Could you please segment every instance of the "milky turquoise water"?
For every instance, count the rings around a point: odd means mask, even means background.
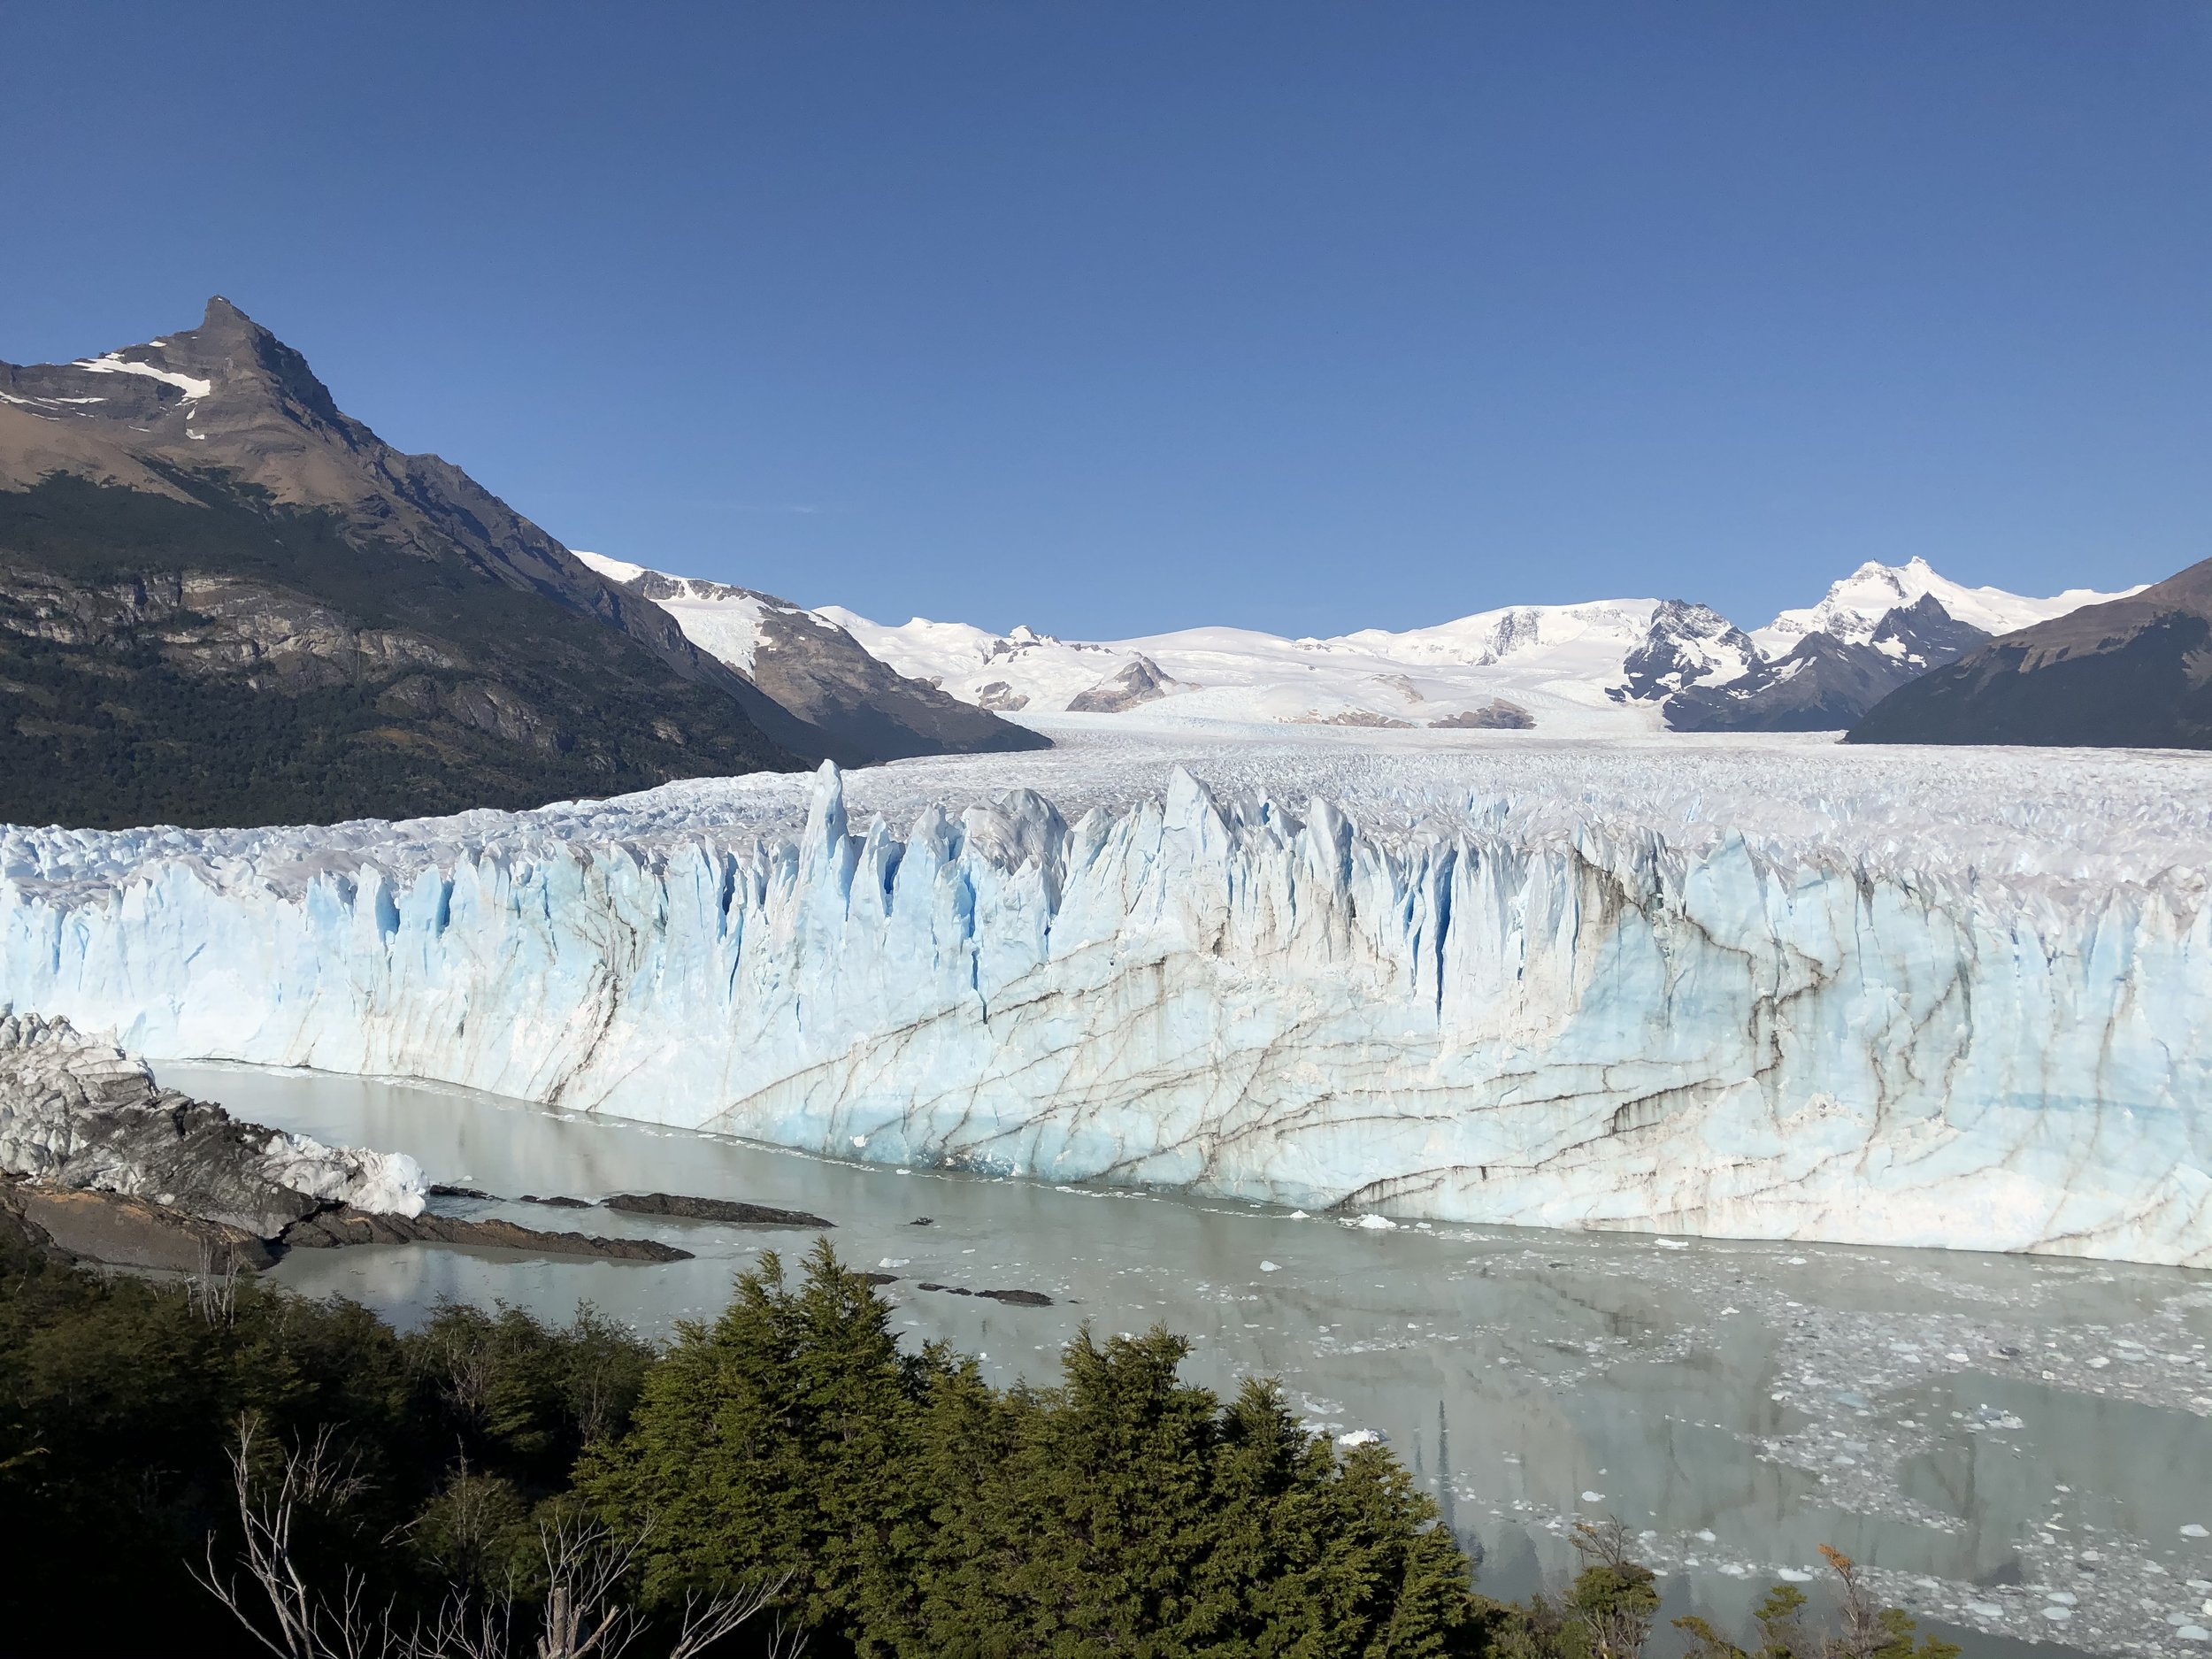
[[[1232,1202],[841,1164],[688,1132],[574,1116],[449,1088],[206,1065],[162,1064],[159,1080],[273,1125],[415,1155],[433,1179],[514,1195],[659,1190],[746,1200],[819,1214],[848,1264],[899,1275],[885,1291],[909,1340],[941,1337],[980,1356],[997,1379],[1053,1379],[1059,1348],[1085,1321],[1104,1333],[1164,1325],[1194,1340],[1187,1375],[1225,1390],[1248,1373],[1272,1376],[1317,1431],[1384,1432],[1481,1563],[1484,1588],[1518,1596],[1572,1569],[1562,1532],[1575,1519],[1619,1516],[1666,1578],[1669,1616],[1693,1609],[1732,1624],[1775,1578],[1811,1573],[1826,1542],[1872,1566],[1879,1588],[1988,1655],[2032,1640],[2106,1653],[2212,1654],[2212,1542],[2183,1529],[2212,1529],[2212,1277],[2175,1270],[2016,1257],[1442,1225],[1372,1230]],[[579,1261],[426,1246],[294,1252],[275,1276],[302,1293],[352,1296],[404,1323],[447,1296],[511,1302],[557,1319],[585,1301],[652,1335],[720,1309],[733,1278],[772,1248],[795,1259],[816,1233],[443,1199],[437,1207],[549,1228],[663,1238],[696,1254],[678,1264]],[[1042,1290],[1056,1305],[1027,1310],[918,1286]]]

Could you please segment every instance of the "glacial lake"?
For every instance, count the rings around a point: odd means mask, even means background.
[[[1316,1430],[1383,1432],[1479,1562],[1483,1589],[1517,1597],[1571,1574],[1571,1523],[1616,1516],[1642,1534],[1640,1555],[1663,1573],[1667,1617],[1701,1611],[1736,1634],[1768,1583],[1816,1578],[1824,1542],[1870,1565],[1878,1591],[1977,1655],[2062,1647],[2102,1654],[2212,1655],[2212,1274],[2087,1261],[1405,1223],[1390,1229],[1217,1200],[834,1162],[702,1133],[563,1112],[444,1087],[205,1064],[157,1064],[159,1081],[272,1126],[414,1155],[431,1180],[489,1190],[501,1201],[434,1200],[446,1213],[502,1216],[540,1228],[661,1238],[696,1255],[675,1264],[579,1261],[426,1245],[294,1251],[273,1277],[301,1294],[353,1297],[404,1324],[447,1297],[510,1303],[563,1320],[583,1301],[652,1336],[722,1308],[733,1278],[772,1248],[795,1265],[815,1233],[520,1204],[515,1196],[659,1191],[749,1201],[820,1215],[848,1265],[898,1275],[884,1292],[908,1340],[942,1338],[980,1356],[995,1380],[1056,1381],[1059,1348],[1087,1321],[1102,1334],[1164,1325],[1194,1340],[1186,1376],[1226,1392],[1246,1375],[1272,1376]],[[1055,1305],[1031,1309],[919,1286],[1043,1291]],[[1655,1654],[1678,1650],[1663,1621]]]

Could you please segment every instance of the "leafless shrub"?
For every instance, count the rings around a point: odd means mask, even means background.
[[[250,1416],[241,1419],[238,1440],[230,1455],[242,1541],[241,1559],[229,1573],[219,1563],[211,1533],[204,1565],[191,1571],[265,1650],[283,1659],[508,1659],[516,1644],[513,1592],[486,1597],[457,1584],[431,1618],[402,1628],[391,1606],[370,1607],[365,1580],[349,1566],[334,1594],[311,1585],[294,1555],[295,1525],[308,1509],[342,1509],[367,1484],[326,1427],[307,1443],[288,1448],[269,1472],[258,1421]],[[544,1517],[538,1526],[546,1589],[534,1645],[535,1659],[621,1659],[645,1633],[649,1622],[626,1594],[655,1525],[618,1530],[583,1512],[572,1511]],[[693,1659],[764,1610],[786,1583],[781,1578],[731,1593],[687,1595],[668,1659]],[[798,1659],[805,1639],[778,1621],[768,1649],[770,1659]]]
[[[219,1271],[217,1253],[212,1246],[204,1241],[199,1248],[200,1269],[186,1284],[188,1304],[211,1326],[227,1326],[233,1323],[240,1269],[235,1256],[227,1251],[222,1254]]]

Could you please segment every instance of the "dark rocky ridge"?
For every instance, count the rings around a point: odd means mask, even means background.
[[[663,610],[613,587],[446,460],[399,453],[342,412],[299,355],[219,297],[198,328],[78,365],[0,365],[0,819],[109,826],[157,821],[209,825],[407,816],[619,792],[678,778],[795,766],[828,752],[806,726],[687,639]]]
[[[1849,726],[1890,694],[1935,667],[1951,662],[1990,636],[1952,617],[1932,594],[1885,613],[1865,642],[1839,639],[1825,632],[1810,633],[1779,659],[1756,660],[1740,678],[1720,684],[1693,684],[1674,694],[1661,706],[1668,726],[1677,731],[1840,731]]]
[[[2096,605],[1995,639],[1887,695],[1847,733],[1848,742],[2212,748],[2212,560],[2206,560],[2125,599]]]
[[[280,1240],[284,1248],[332,1248],[355,1245],[426,1242],[509,1249],[536,1254],[662,1263],[691,1259],[692,1253],[654,1240],[606,1237],[530,1228],[498,1217],[465,1218],[426,1213],[413,1217],[371,1214],[344,1207],[309,1217],[288,1228]]]
[[[807,725],[812,741],[841,766],[936,754],[1011,751],[1050,748],[1050,740],[982,708],[962,702],[933,685],[898,674],[835,623],[772,595],[745,588],[648,571],[617,585],[657,604],[680,600],[750,601],[758,610],[758,633],[749,669],[740,670],[760,691]]]
[[[1629,701],[1645,701],[1679,691],[1713,673],[1715,661],[1734,655],[1746,661],[1756,661],[1757,648],[1747,634],[1711,607],[1679,600],[1665,600],[1656,605],[1645,641],[1623,660],[1624,684],[1614,695]]]
[[[605,1208],[628,1213],[744,1225],[805,1228],[831,1228],[834,1224],[812,1214],[737,1201],[657,1193],[641,1194],[617,1194],[601,1201]]]

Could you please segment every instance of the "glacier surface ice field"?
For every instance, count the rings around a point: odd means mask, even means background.
[[[108,1033],[134,1053],[413,1078],[876,1162],[948,1164],[1453,1220],[2068,1254],[2211,1266],[2212,759],[2178,754],[1843,749],[1826,740],[1469,741],[1363,732],[1202,736],[1066,718],[1053,752],[904,763],[858,773],[695,781],[607,802],[304,830],[6,831],[0,840],[0,1001]]]

